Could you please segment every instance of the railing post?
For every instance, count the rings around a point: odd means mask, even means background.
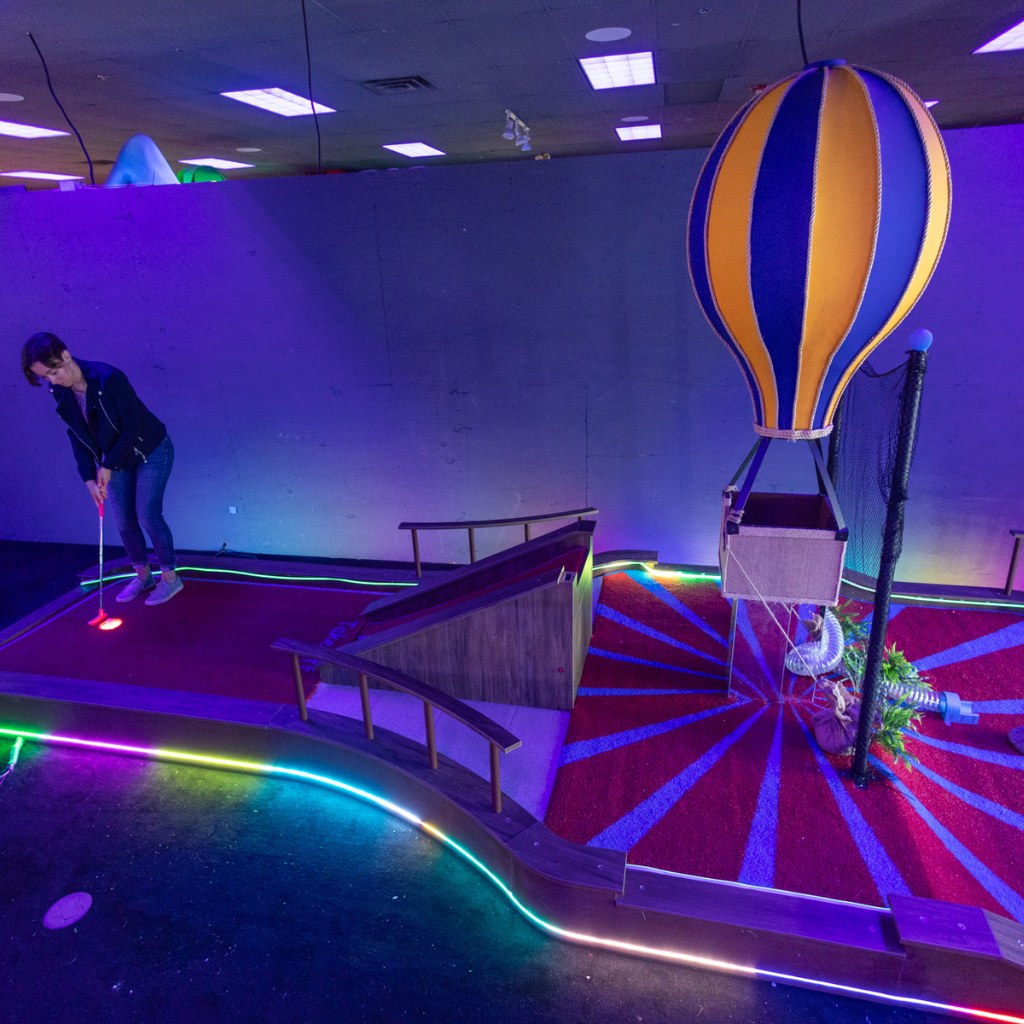
[[[373,740],[374,736],[370,709],[367,677],[365,673],[359,673],[358,677],[365,734],[368,740]]]
[[[423,702],[429,763],[430,769],[437,769],[438,764],[433,715],[433,706],[427,701]]]
[[[301,668],[298,654],[293,653],[292,657],[294,676],[297,694],[297,702],[299,710],[300,718],[303,722],[309,721],[306,707],[304,691],[301,674]]]
[[[1004,592],[1005,596],[1010,596],[1012,592],[1018,565],[1021,550],[1022,540],[1024,540],[1024,531],[1011,530],[1010,532],[1014,539],[1014,544]]]
[[[414,558],[416,575],[418,577],[422,576],[418,539],[418,531],[412,528],[411,532]]]
[[[490,745],[490,764],[492,807],[493,812],[497,814],[501,812],[502,804],[502,797],[500,779],[499,746],[491,741]]]
[[[531,538],[530,533],[530,523],[526,522],[524,525],[525,542],[529,542]]]
[[[468,531],[469,545],[470,562],[474,563],[476,559],[475,542],[474,529],[469,527]]]

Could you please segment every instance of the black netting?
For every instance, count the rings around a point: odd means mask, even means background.
[[[877,580],[888,504],[899,437],[902,396],[907,376],[908,362],[886,373],[878,374],[867,361],[854,376],[843,397],[830,445],[829,468],[849,533],[845,564],[847,569]]]

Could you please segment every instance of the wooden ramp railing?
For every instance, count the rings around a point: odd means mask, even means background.
[[[271,647],[291,654],[301,720],[308,721],[301,675],[300,656],[348,668],[358,673],[364,728],[367,739],[373,741],[374,735],[369,703],[368,677],[374,678],[423,701],[429,767],[435,770],[438,766],[433,715],[435,707],[483,737],[489,743],[492,810],[500,814],[502,804],[499,753],[508,753],[522,745],[522,741],[487,717],[456,698],[397,670],[382,666],[363,658],[338,651],[280,637]]]
[[[450,522],[404,522],[399,524],[398,529],[411,531],[414,560],[417,578],[422,575],[418,536],[418,531],[423,530],[435,531],[442,530],[464,529],[468,531],[470,562],[476,562],[475,537],[475,530],[480,529],[523,525],[526,543],[531,540],[530,526],[535,523],[550,522],[574,517],[581,520],[584,516],[597,514],[599,510],[593,507],[534,516],[517,518]]]

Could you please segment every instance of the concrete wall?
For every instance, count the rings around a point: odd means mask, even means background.
[[[9,358],[1,379],[5,441],[0,457],[0,537],[90,542],[96,516],[76,473],[49,394],[26,386],[16,364],[20,344],[37,329],[56,332],[75,354],[119,365],[170,430],[178,453],[165,507],[179,546],[371,558],[409,558],[408,536],[394,530],[400,520],[499,517],[595,504],[601,509],[597,548],[656,547],[666,561],[714,562],[720,490],[754,439],[749,400],[736,365],[700,315],[686,272],[684,230],[690,194],[705,152],[672,152],[184,186],[0,195],[0,321]],[[1011,349],[1020,315],[1023,209],[1017,186],[1024,130],[1015,127],[947,133],[954,174],[954,217],[946,254],[924,300],[874,360],[883,369],[900,361],[908,332],[927,325],[935,334],[901,577],[998,583],[1008,555],[1007,528],[1024,525],[1018,481],[1022,373]],[[812,489],[813,475],[805,446],[776,444],[762,478],[766,487]],[[426,559],[466,561],[465,535],[442,533],[423,542]],[[516,537],[480,539],[480,555]]]

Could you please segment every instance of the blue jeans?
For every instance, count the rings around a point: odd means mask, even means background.
[[[123,545],[133,565],[137,568],[148,565],[145,540],[140,525],[144,527],[150,538],[161,569],[174,569],[176,564],[172,534],[163,516],[162,505],[165,488],[173,466],[174,448],[168,435],[160,445],[142,461],[131,469],[112,471],[108,487],[108,496],[113,507]]]

